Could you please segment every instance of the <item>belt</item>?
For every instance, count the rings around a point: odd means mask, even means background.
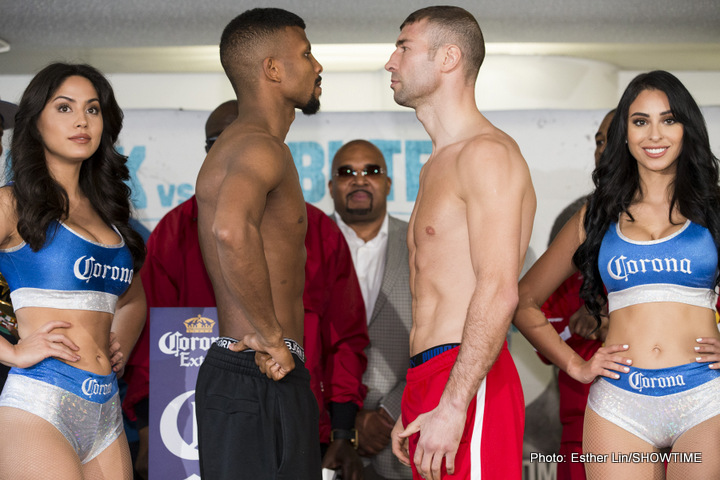
[[[284,340],[285,344],[290,351],[299,357],[302,362],[305,363],[305,356],[304,349],[295,341],[286,337]],[[218,347],[229,349],[230,345],[238,343],[238,340],[231,337],[221,337],[215,342]],[[252,352],[255,350],[247,349],[243,352]]]

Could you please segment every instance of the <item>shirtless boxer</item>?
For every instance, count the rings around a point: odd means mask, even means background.
[[[474,93],[476,77],[485,53],[481,30],[472,15],[459,7],[428,7],[411,14],[402,25],[396,48],[385,67],[391,74],[391,85],[396,103],[413,108],[432,140],[434,150],[421,170],[418,196],[409,222],[410,282],[413,299],[413,326],[410,336],[411,367],[408,371],[401,416],[392,433],[393,449],[402,462],[411,463],[416,478],[520,479],[521,475],[524,404],[519,377],[504,341],[518,300],[517,281],[530,238],[536,202],[529,170],[515,141],[492,125],[477,109]]]
[[[306,209],[293,158],[284,140],[298,108],[308,115],[319,110],[321,65],[312,56],[301,17],[277,8],[250,9],[230,22],[222,34],[220,45],[221,61],[237,95],[239,116],[218,138],[200,170],[196,187],[198,206],[198,232],[203,258],[215,292],[220,338],[210,349],[198,375],[196,398],[201,474],[203,478],[301,479],[320,478],[320,462],[317,403],[310,389],[309,374],[303,363],[303,295],[305,258]]]

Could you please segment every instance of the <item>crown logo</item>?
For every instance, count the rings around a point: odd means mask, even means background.
[[[209,318],[203,317],[199,314],[197,317],[189,318],[183,322],[186,328],[186,333],[212,333],[213,327],[215,325],[215,321]]]

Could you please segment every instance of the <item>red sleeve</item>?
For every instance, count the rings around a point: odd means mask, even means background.
[[[369,343],[365,306],[349,248],[342,234],[333,221],[326,216],[323,221],[327,222],[326,233],[326,244],[334,244],[336,253],[333,259],[329,259],[325,269],[326,283],[329,287],[326,293],[326,306],[323,318],[324,329],[323,336],[323,349],[325,353],[325,377],[328,387],[325,391],[326,401],[341,403],[353,401],[361,409],[367,389],[362,383],[362,377],[367,366],[367,359],[364,351]]]
[[[584,303],[579,294],[582,283],[582,277],[579,272],[564,281],[542,306],[541,309],[543,313],[557,332],[566,342],[577,335],[572,335],[569,329],[569,319]],[[537,353],[541,360],[547,364],[551,363],[539,353]],[[568,344],[572,347],[572,341]]]
[[[332,220],[322,211],[308,203],[308,228],[305,241],[307,255],[303,301],[305,310],[304,325],[304,345],[306,357],[305,365],[311,376],[311,388],[318,402],[320,417],[320,442],[329,442],[331,421],[327,407],[330,402],[353,403],[361,407],[366,391],[361,379],[367,364],[364,348],[369,344],[364,306],[349,250],[342,234]]]
[[[136,345],[126,365],[124,379],[128,386],[125,398],[122,406],[129,419],[135,421],[134,405],[149,396],[149,331],[151,322],[150,307],[179,307],[180,297],[180,283],[186,274],[183,270],[186,244],[178,240],[192,237],[180,234],[188,229],[186,224],[189,217],[185,212],[193,209],[194,197],[169,212],[158,224],[151,234],[147,242],[147,256],[140,273],[146,297],[148,309],[147,320]]]
[[[367,389],[362,383],[362,376],[368,363],[364,350],[369,343],[364,305],[349,249],[339,229],[327,215],[312,205],[308,205],[308,230],[306,238],[307,260],[304,299],[306,315],[305,336],[309,368],[314,367],[311,372],[321,384],[322,398],[324,405],[331,401],[339,403],[352,402],[361,407]],[[310,358],[313,354],[321,358]]]

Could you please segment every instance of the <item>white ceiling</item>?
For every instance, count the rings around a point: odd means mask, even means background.
[[[29,74],[53,60],[86,61],[109,73],[127,72],[214,71],[220,69],[216,49],[222,29],[232,18],[246,9],[258,6],[276,6],[295,12],[306,20],[308,38],[315,44],[394,43],[400,23],[410,12],[427,4],[409,0],[277,0],[265,5],[243,0],[0,0],[0,38],[10,44],[10,51],[0,54],[0,74]],[[473,0],[456,0],[454,4],[464,7],[476,16],[484,32],[489,52],[504,53],[568,55],[606,61],[628,70],[663,68],[670,70],[720,70],[720,0]]]

